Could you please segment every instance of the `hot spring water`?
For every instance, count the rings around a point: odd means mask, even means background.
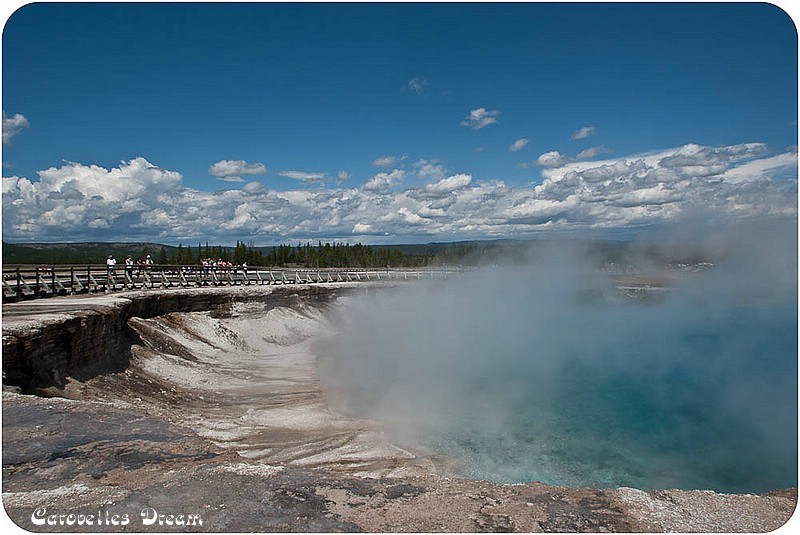
[[[620,297],[608,283],[586,283],[602,279],[561,262],[522,268],[488,268],[442,284],[418,285],[346,301],[339,319],[340,335],[321,348],[321,376],[344,411],[376,420],[401,444],[423,447],[453,459],[458,475],[504,482],[540,481],[560,485],[613,487],[711,489],[722,492],[759,492],[797,485],[797,292],[791,277],[753,286],[720,266],[681,282],[659,299],[641,301]]]

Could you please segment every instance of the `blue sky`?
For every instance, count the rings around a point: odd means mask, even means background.
[[[3,240],[12,241],[155,240],[163,243],[251,240],[260,245],[310,239],[392,243],[526,237],[557,230],[616,230],[669,223],[706,209],[716,218],[796,218],[797,164],[797,38],[790,16],[770,4],[235,4],[37,4],[25,5],[8,18],[3,32]]]

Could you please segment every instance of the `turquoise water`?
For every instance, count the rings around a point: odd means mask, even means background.
[[[543,374],[538,367],[535,347],[522,359],[496,355],[493,373],[472,386],[472,395],[462,401],[464,409],[421,438],[424,445],[460,460],[458,472],[465,476],[504,482],[542,481],[553,484],[611,487],[712,489],[724,492],[758,492],[797,485],[797,367],[796,307],[736,308],[708,315],[701,309],[686,310],[685,318],[664,330],[658,308],[642,308],[633,331],[622,328],[615,335],[590,333],[583,335],[597,345],[591,359],[579,354],[584,344],[572,348],[566,339],[562,348],[562,365]],[[475,414],[500,415],[503,425],[484,425]],[[560,387],[540,383],[542,374]]]
[[[326,346],[322,377],[339,396],[343,408],[358,416],[372,418],[385,426],[392,438],[407,445],[424,447],[453,459],[457,475],[503,482],[539,481],[562,485],[612,487],[710,489],[722,492],[760,492],[797,485],[797,293],[791,284],[766,291],[730,285],[716,274],[708,274],[655,300],[637,301],[620,297],[609,287],[599,286],[586,293],[573,272],[562,277],[536,270],[477,274],[443,286],[428,286],[356,300],[344,308],[340,337]],[[503,283],[513,276],[514,286]]]

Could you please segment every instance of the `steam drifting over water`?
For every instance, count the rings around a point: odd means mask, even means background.
[[[507,482],[535,481],[578,486],[709,489],[725,492],[758,492],[797,485],[797,223],[780,227],[738,229],[706,236],[719,264],[700,273],[670,272],[670,288],[657,299],[635,300],[620,295],[608,274],[595,268],[580,246],[534,246],[530,261],[521,265],[486,267],[443,283],[417,284],[346,301],[338,318],[340,334],[319,349],[322,378],[340,409],[356,416],[376,419],[399,443],[429,449],[452,458],[458,475]]]

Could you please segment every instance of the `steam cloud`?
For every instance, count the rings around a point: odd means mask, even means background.
[[[586,243],[533,245],[525,262],[515,265],[488,266],[443,282],[422,283],[348,299],[338,318],[340,334],[319,348],[322,378],[339,409],[380,423],[395,441],[453,457],[458,474],[502,481],[542,481],[555,484],[671,488],[708,488],[728,492],[758,492],[797,485],[797,227],[795,223],[680,232],[672,243],[658,235],[662,251],[702,249],[717,265],[701,273],[672,272],[671,288],[658,300],[635,301],[620,296],[608,275],[587,252]],[[622,260],[637,263],[640,273],[648,273],[644,255]]]

